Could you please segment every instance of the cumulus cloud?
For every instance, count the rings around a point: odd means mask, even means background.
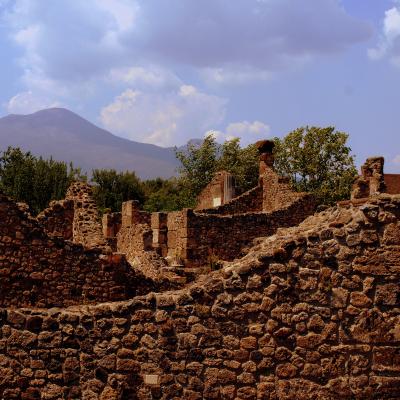
[[[172,72],[158,66],[151,65],[146,67],[138,66],[124,67],[111,69],[108,78],[109,81],[114,83],[128,85],[132,87],[144,87],[156,89],[171,88],[182,84],[182,81]]]
[[[21,62],[24,68],[30,71],[29,76],[37,75],[63,82],[80,81],[107,74],[112,70],[129,66],[151,64],[176,66],[187,65],[202,70],[217,81],[242,81],[256,78],[264,79],[269,75],[264,71],[275,71],[298,62],[303,62],[317,55],[338,52],[357,42],[367,39],[371,32],[369,25],[348,15],[337,0],[305,0],[298,2],[287,0],[204,0],[171,0],[167,2],[156,0],[92,0],[78,1],[62,0],[45,2],[41,0],[15,0],[14,6],[6,15],[14,40],[25,50]]]
[[[258,121],[248,122],[250,121],[243,121],[229,124],[224,131],[218,130],[210,130],[206,132],[204,136],[212,135],[218,142],[223,142],[227,140],[231,140],[235,138],[239,138],[241,144],[245,146],[252,143],[256,142],[258,140],[264,139],[270,135],[270,126],[262,122]]]
[[[9,113],[16,114],[29,114],[40,110],[46,108],[54,107],[58,107],[62,104],[56,101],[50,101],[40,96],[36,95],[29,91],[19,93],[11,98],[7,103],[6,108]]]
[[[400,66],[400,4],[386,11],[383,21],[383,27],[381,35],[380,42],[376,48],[372,48],[368,50],[368,54],[371,59],[375,60],[380,59],[387,56],[394,64]]]
[[[183,85],[166,93],[146,92],[130,89],[125,90],[101,111],[101,120],[105,128],[124,137],[134,140],[165,146],[185,143],[188,137],[199,137],[201,133],[222,122],[225,115],[227,101],[223,98],[201,92],[193,86],[187,85]]]

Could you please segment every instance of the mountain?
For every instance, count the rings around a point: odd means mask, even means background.
[[[52,108],[39,111],[29,115],[9,115],[0,119],[0,150],[4,150],[9,146],[18,147],[35,155],[47,158],[51,156],[55,159],[73,163],[77,167],[81,167],[83,171],[91,172],[93,168],[111,168],[121,171],[129,170],[134,172],[143,179],[159,177],[167,178],[175,175],[178,164],[173,148],[165,148],[150,144],[141,143],[118,137],[107,131],[98,127],[76,114],[66,109],[60,108]]]

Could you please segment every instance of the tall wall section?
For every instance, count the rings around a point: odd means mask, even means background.
[[[74,182],[69,188],[65,199],[74,201],[73,239],[74,243],[79,243],[89,248],[100,247],[104,247],[107,243],[103,234],[103,230],[101,221],[96,204],[92,195],[92,187],[84,182]]]
[[[104,254],[98,249],[86,249],[81,245],[66,241],[61,237],[49,235],[37,220],[20,210],[18,205],[0,193],[0,307],[12,307],[33,306],[44,307],[65,306],[77,304],[128,299],[138,293],[146,292],[147,284],[143,277],[137,275],[122,255],[114,253]]]
[[[25,309],[0,311],[0,397],[4,399],[242,399],[316,400],[357,399],[395,399],[400,397],[400,197],[381,197],[360,208],[354,207],[331,209],[308,219],[298,227],[284,230],[260,242],[246,257],[211,274],[184,290],[148,295],[124,302],[60,310]]]

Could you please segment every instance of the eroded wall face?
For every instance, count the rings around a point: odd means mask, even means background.
[[[400,198],[378,200],[362,208],[332,209],[307,220],[301,225],[264,240],[244,258],[185,290],[138,297],[129,301],[68,310],[1,310],[0,315],[0,394],[2,398],[89,399],[320,399],[392,399],[400,397],[400,287]]]
[[[102,254],[100,249],[86,249],[81,245],[75,244],[60,237],[50,235],[37,220],[22,212],[13,201],[0,193],[0,307],[63,307],[77,304],[130,299],[140,289],[137,280],[138,278],[123,255],[110,253]]]

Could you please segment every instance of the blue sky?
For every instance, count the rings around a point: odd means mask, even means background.
[[[400,173],[400,1],[386,0],[91,0],[0,0],[0,116],[12,113],[25,114],[53,106],[64,106],[118,135],[134,140],[166,146],[184,144],[188,139],[201,137],[212,130],[220,140],[239,135],[243,145],[265,137],[282,136],[297,127],[307,125],[333,126],[350,134],[350,144],[359,164],[370,155],[385,155],[387,171]]]

